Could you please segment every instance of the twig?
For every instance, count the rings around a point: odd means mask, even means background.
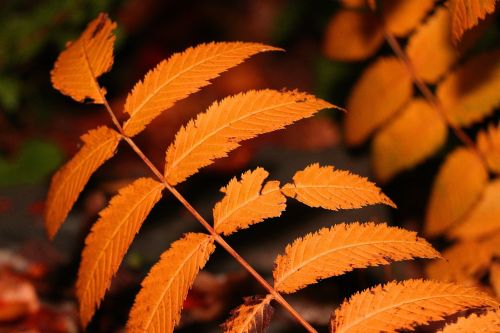
[[[269,292],[276,301],[280,304],[310,333],[318,333],[270,284],[243,258],[228,244],[198,212],[173,186],[169,184],[164,176],[135,143],[130,137],[126,135],[116,117],[105,97],[101,93],[105,108],[122,137],[142,160],[151,171],[173,195],[195,218],[210,234],[217,243],[223,248],[251,274],[263,288]],[[94,75],[95,84],[100,92],[100,87]]]

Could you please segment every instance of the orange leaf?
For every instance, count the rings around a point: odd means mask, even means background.
[[[322,167],[315,163],[296,173],[293,178],[293,183],[286,184],[281,190],[284,194],[312,207],[320,207],[332,210],[359,208],[368,205],[382,203],[392,207],[396,207],[394,203],[386,196],[382,192],[376,185],[370,182],[365,178],[352,174],[347,171],[339,170],[334,170],[334,166],[326,166]]]
[[[371,134],[374,131],[383,124],[393,115],[411,98],[413,91],[412,78],[405,66],[396,58],[392,57],[380,57],[365,70],[351,91],[347,101],[347,112],[345,118],[345,138],[348,145],[358,145],[364,142]]]
[[[168,109],[176,102],[199,90],[210,83],[209,81],[217,77],[223,72],[241,63],[247,58],[260,52],[275,51],[281,49],[261,44],[236,42],[226,43],[215,43],[203,44],[187,49],[183,52],[174,54],[168,59],[161,62],[153,69],[148,72],[142,81],[138,82],[128,96],[125,105],[125,111],[131,116],[124,125],[124,130],[127,135],[134,136],[140,132],[155,118],[164,110]]]
[[[473,284],[477,284],[489,267],[493,254],[490,246],[484,244],[473,242],[460,242],[446,249],[442,254],[443,258],[436,260],[426,266],[426,273],[429,278],[440,280]]]
[[[275,287],[278,291],[286,293],[294,292],[316,282],[321,279],[341,275],[354,269],[387,264],[392,262],[411,259],[416,257],[425,258],[435,258],[441,256],[424,239],[417,237],[416,233],[393,227],[389,227],[385,224],[365,223],[354,223],[348,224],[342,223],[330,228],[324,228],[315,233],[308,234],[304,237],[296,240],[291,244],[287,246],[284,254],[277,257],[273,273],[275,281]]]
[[[286,199],[281,192],[279,181],[269,181],[263,186],[264,180],[268,177],[269,173],[262,168],[257,168],[256,170],[243,173],[239,182],[236,178],[232,179],[227,186],[220,190],[225,193],[225,197],[215,205],[213,212],[214,220],[214,228],[217,233],[221,233],[228,235],[238,230],[247,228],[251,225],[262,221],[267,218],[278,217],[286,207]]]
[[[354,10],[342,9],[334,14],[327,26],[324,44],[324,51],[327,57],[335,60],[346,61],[354,61],[363,60],[373,55],[383,43],[383,32],[374,15],[369,12],[359,12]]]
[[[84,144],[80,151],[53,176],[49,191],[47,196],[44,216],[45,226],[50,238],[53,238],[64,221],[76,200],[91,176],[101,165],[115,154],[116,148],[121,138],[119,134],[113,130],[103,126],[90,131],[81,137]]]
[[[459,148],[448,155],[447,159],[442,166],[434,182],[426,214],[425,233],[430,236],[436,236],[442,233],[463,217],[478,200],[483,190],[486,186],[488,174],[478,156],[472,151],[463,148]]]
[[[478,148],[481,152],[485,158],[488,165],[490,171],[500,174],[500,123],[498,123],[496,127],[492,125],[488,126],[488,128],[479,132],[477,138],[477,144]]]
[[[460,317],[455,323],[447,324],[439,333],[496,333],[500,332],[500,310],[491,310],[479,316],[477,314],[473,314],[467,317]]]
[[[199,114],[195,120],[190,120],[187,125],[183,126],[176,135],[175,141],[168,149],[166,156],[165,176],[171,185],[175,185],[183,181],[203,167],[212,164],[214,159],[227,156],[227,153],[239,147],[239,142],[252,138],[260,134],[271,132],[280,129],[301,119],[309,117],[320,110],[335,107],[327,102],[305,93],[295,91],[287,92],[280,92],[272,90],[262,90],[243,93],[228,97],[211,105],[205,113]]]
[[[407,280],[400,282],[392,282],[369,289],[356,294],[346,301],[335,311],[335,315],[332,319],[331,332],[339,333],[356,332],[370,333],[387,332],[394,332],[404,330],[412,330],[415,326],[427,324],[432,321],[436,321],[470,307],[498,307],[498,303],[494,299],[474,288],[449,283],[421,280]]]
[[[154,265],[141,285],[141,290],[137,295],[127,323],[127,332],[131,333],[148,332],[172,332],[179,321],[183,303],[191,286],[197,274],[204,266],[215,247],[211,236],[199,233],[188,233],[181,239],[173,243],[170,249],[164,252],[158,262]]]
[[[115,38],[113,31],[116,27],[116,23],[111,21],[106,14],[101,13],[96,19],[89,23],[87,27],[80,37],[75,41],[67,44],[67,48],[59,56],[51,73],[51,80],[54,88],[80,102],[90,102],[103,105],[106,92],[104,88],[100,89],[97,83],[97,78],[104,73],[109,71],[113,63],[113,49]]]
[[[161,197],[161,193],[164,188],[163,184],[148,178],[141,178],[119,191],[117,195],[112,198],[107,208],[100,212],[100,218],[93,226],[90,233],[86,239],[76,285],[76,290],[80,305],[80,316],[83,326],[87,325],[110,285],[111,281],[132,241],[148,214]]]
[[[451,41],[450,31],[451,31],[449,11],[442,7],[438,7],[434,14],[422,25],[418,29],[415,34],[410,37],[406,48],[406,52],[414,67],[417,75],[426,82],[435,83],[458,61],[460,54]]]
[[[437,87],[437,96],[443,106],[451,121],[455,124],[461,126],[467,126],[480,121],[492,113],[494,109],[500,105],[500,95],[498,92],[500,88],[500,48],[474,57],[456,70],[448,75]]]
[[[495,0],[449,0],[448,4],[451,14],[452,36],[453,40],[456,42],[461,38],[465,31],[477,25],[480,19],[484,19],[487,14],[492,13],[495,9]]]
[[[272,295],[268,295],[265,297],[249,297],[245,298],[245,303],[233,311],[231,317],[222,325],[224,333],[264,333],[266,329],[269,325],[274,311],[270,303],[272,299]]]
[[[484,237],[500,230],[500,179],[497,179],[490,182],[486,187],[479,202],[475,205],[462,222],[458,224],[449,232],[450,236],[463,239],[474,239]]]
[[[381,3],[382,4],[381,8],[384,21],[387,30],[396,36],[401,37],[407,36],[414,28],[418,26],[420,22],[425,16],[434,6],[435,0],[407,0],[403,1],[399,0],[382,0]]]
[[[376,134],[372,144],[372,157],[375,175],[380,181],[384,182],[390,179],[395,175],[402,171],[410,168],[425,160],[432,155],[444,144],[447,134],[447,126],[434,108],[424,100],[420,98],[416,98],[410,102],[396,118]]]

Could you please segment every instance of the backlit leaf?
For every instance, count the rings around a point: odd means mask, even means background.
[[[395,207],[395,204],[385,195],[381,191],[376,185],[364,178],[342,170],[334,170],[333,166],[321,166],[315,163],[296,173],[293,178],[293,182],[283,186],[282,190],[284,194],[312,207],[320,207],[332,210],[359,208],[368,205],[380,203]]]
[[[495,50],[473,57],[453,72],[446,76],[444,80],[437,86],[437,96],[451,121],[457,125],[462,126],[467,126],[480,121],[492,113],[494,109],[500,105],[500,94],[497,93],[500,89],[500,50]]]
[[[426,214],[425,233],[430,236],[436,236],[442,233],[456,223],[464,216],[479,199],[481,194],[487,183],[488,174],[479,158],[474,152],[464,148],[460,148],[450,153],[439,171],[434,182]]]
[[[141,289],[137,295],[128,320],[126,328],[129,333],[149,332],[162,333],[173,332],[174,328],[179,322],[184,300],[198,273],[205,265],[210,255],[216,249],[211,236],[199,233],[188,233],[181,239],[173,243],[170,249],[164,252],[158,262],[154,265],[141,285]]]
[[[83,326],[87,325],[101,301],[106,291],[111,286],[111,281],[131,243],[148,214],[161,197],[161,193],[164,188],[163,184],[148,178],[141,178],[121,190],[110,202],[107,208],[100,213],[100,218],[93,226],[90,233],[86,239],[76,285],[76,290],[80,305],[80,315]]]
[[[50,238],[53,238],[64,221],[75,202],[91,176],[101,165],[115,154],[116,148],[120,140],[120,135],[115,131],[103,126],[93,130],[82,136],[83,146],[75,156],[61,168],[57,172],[53,177],[47,197],[45,207],[44,217],[46,229]]]
[[[140,132],[155,118],[164,110],[168,109],[176,102],[199,90],[210,83],[211,79],[218,77],[221,73],[239,64],[249,57],[261,52],[281,50],[277,48],[261,44],[236,42],[226,43],[216,43],[202,44],[173,55],[168,59],[161,62],[153,69],[148,72],[142,81],[138,81],[128,96],[125,105],[125,111],[131,116],[124,125],[124,130],[127,135],[134,136]]]
[[[484,19],[487,13],[492,13],[495,9],[495,0],[449,0],[448,4],[451,14],[452,36],[455,42],[461,38],[465,31],[477,25],[480,19]]]
[[[113,31],[116,27],[116,23],[111,21],[106,14],[101,13],[96,19],[89,23],[87,27],[80,37],[75,41],[67,44],[67,48],[60,54],[51,73],[51,80],[54,88],[80,102],[90,102],[98,104],[105,103],[103,98],[106,93],[104,88],[99,89],[96,79],[104,73],[109,71],[113,63],[113,49],[115,38]]]
[[[258,168],[253,171],[248,171],[242,174],[240,182],[234,177],[227,186],[220,190],[225,193],[225,197],[215,205],[213,213],[214,217],[214,228],[216,232],[228,235],[239,229],[244,229],[267,218],[276,217],[280,216],[282,211],[286,209],[286,198],[281,192],[279,181],[269,181],[264,184],[265,179],[268,177],[268,172],[261,168]]]
[[[356,61],[363,60],[373,55],[383,43],[383,32],[375,17],[372,13],[365,11],[364,12],[347,9],[339,9],[330,20],[326,28],[324,46],[325,55],[331,59],[343,61]]]
[[[372,157],[375,174],[378,180],[385,182],[400,172],[416,165],[435,153],[445,142],[447,134],[447,126],[437,111],[431,105],[421,98],[418,98],[413,100],[397,115],[393,121],[379,131],[372,142]]]
[[[348,98],[346,107],[347,111],[345,118],[345,135],[346,143],[352,146],[362,144],[376,129],[382,125],[403,106],[411,97],[413,93],[413,88],[412,79],[407,69],[396,57],[380,57],[364,71],[353,88]]]
[[[332,319],[331,332],[340,333],[348,333],[360,332],[367,333],[394,332],[404,330],[412,330],[415,326],[427,324],[433,321],[441,320],[450,315],[471,307],[498,307],[498,303],[494,299],[474,288],[450,283],[421,280],[408,280],[400,282],[392,282],[374,287],[356,294],[346,301],[335,311],[335,315]]]
[[[198,115],[196,119],[190,121],[178,131],[174,141],[168,149],[166,156],[165,176],[170,184],[174,185],[183,181],[203,167],[213,163],[215,159],[227,156],[229,152],[240,146],[239,142],[249,139],[261,134],[278,130],[301,119],[309,117],[322,109],[335,107],[329,103],[306,93],[294,91],[280,92],[273,90],[262,90],[243,93],[228,97],[211,105],[206,112]]]
[[[294,292],[316,282],[321,279],[341,275],[354,269],[386,264],[396,261],[406,260],[418,257],[423,258],[435,258],[441,256],[424,239],[417,237],[416,233],[393,227],[389,227],[385,224],[365,223],[356,223],[346,224],[342,223],[330,228],[324,228],[315,233],[308,234],[304,237],[296,240],[286,247],[284,254],[277,257],[273,274],[275,282],[275,287],[278,291],[286,293]]]

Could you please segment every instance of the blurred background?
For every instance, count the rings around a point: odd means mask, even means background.
[[[112,125],[108,115],[101,106],[79,104],[50,87],[50,69],[67,41],[75,39],[99,12],[107,12],[118,24],[114,68],[99,81],[107,88],[111,105],[120,118],[125,119],[122,109],[127,93],[140,78],[160,61],[190,46],[209,41],[254,41],[284,48],[285,52],[267,53],[256,56],[214,80],[212,85],[178,103],[156,120],[137,139],[138,144],[161,169],[165,151],[179,127],[214,101],[244,90],[266,88],[303,90],[342,107],[354,82],[370,60],[350,63],[332,61],[323,55],[326,24],[341,5],[334,0],[216,0],[210,1],[112,0],[2,0],[0,6],[0,193],[0,332],[79,332],[74,287],[83,241],[98,213],[117,190],[140,176],[149,176],[148,170],[126,145],[119,145],[119,154],[94,174],[54,242],[48,241],[43,229],[43,208],[51,174],[80,149],[80,135],[102,124]],[[342,111],[327,110],[284,131],[275,132],[244,143],[242,147],[181,185],[178,190],[208,219],[214,203],[222,198],[219,190],[229,179],[257,166],[265,167],[274,179],[288,182],[296,171],[316,161],[372,178],[368,146],[349,151],[342,143]],[[335,213],[309,208],[293,202],[281,218],[268,221],[231,237],[228,241],[264,276],[270,279],[274,257],[292,240],[308,232],[343,221],[383,221],[419,232],[431,184],[442,157],[442,152],[410,172],[403,173],[382,188],[399,206],[398,210],[380,206]],[[118,332],[122,330],[140,282],[161,253],[184,232],[202,230],[195,220],[170,195],[165,195],[141,229],[88,331],[93,332]],[[242,297],[265,292],[223,250],[218,249],[197,281],[185,304],[180,332],[218,332],[230,309],[242,303]],[[384,280],[422,276],[421,263],[417,261],[352,272],[340,278],[330,279],[290,296],[290,301],[304,317],[319,328],[326,327],[332,310],[348,295]],[[278,308],[270,332],[302,332],[284,312]],[[385,45],[378,54],[391,53]]]

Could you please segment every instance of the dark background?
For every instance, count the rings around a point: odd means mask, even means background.
[[[12,320],[0,322],[0,332],[34,328],[42,332],[77,331],[76,306],[73,288],[84,238],[98,213],[117,190],[140,176],[150,176],[149,172],[127,146],[120,145],[119,154],[93,176],[54,242],[49,242],[43,231],[43,205],[51,174],[79,149],[79,136],[101,124],[112,125],[102,106],[81,105],[52,89],[49,74],[55,60],[67,41],[77,38],[88,22],[105,10],[118,24],[115,61],[111,72],[104,75],[100,81],[107,89],[111,105],[120,118],[124,118],[122,108],[127,93],[140,78],[160,61],[190,46],[209,41],[255,41],[285,48],[286,52],[260,54],[215,80],[214,84],[193,95],[162,115],[136,141],[161,169],[166,149],[180,125],[218,99],[244,90],[266,88],[304,90],[341,106],[357,76],[369,62],[341,63],[324,58],[322,51],[325,25],[340,5],[335,1],[317,0],[174,1],[144,0],[113,1],[3,0],[0,5],[0,167],[0,274],[7,274],[36,290],[37,297],[29,299],[40,304],[36,311],[29,311]],[[313,123],[253,140],[180,186],[179,191],[209,220],[214,203],[222,198],[218,190],[232,177],[259,166],[266,168],[274,179],[289,181],[295,172],[314,162],[329,164],[371,178],[368,146],[349,151],[342,145],[341,111],[329,110],[320,113]],[[413,170],[404,173],[382,188],[399,206],[398,211],[380,206],[335,213],[314,209],[292,202],[281,218],[270,220],[230,237],[228,241],[264,276],[270,280],[274,257],[283,251],[285,245],[301,235],[338,222],[365,221],[382,221],[419,231],[431,183],[445,151],[457,143],[451,137],[446,147],[436,156]],[[202,230],[195,220],[167,193],[144,224],[88,331],[94,332],[114,332],[122,329],[142,278],[164,250],[185,232]],[[265,292],[222,249],[218,248],[185,304],[180,332],[216,332],[230,310],[241,303],[241,297]],[[326,327],[332,310],[348,295],[382,281],[421,276],[421,263],[417,261],[349,273],[339,278],[329,279],[289,297],[291,303],[309,320],[320,328]],[[271,328],[276,332],[302,332],[279,307]],[[386,46],[379,53],[390,53]]]

